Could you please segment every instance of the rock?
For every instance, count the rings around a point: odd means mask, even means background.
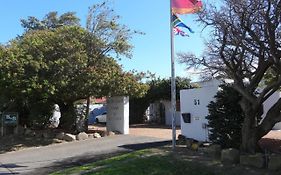
[[[188,139],[188,137],[185,141],[186,147],[189,149],[191,149],[192,145],[194,141],[193,139]]]
[[[75,141],[76,140],[76,136],[68,133],[64,135],[63,140],[71,142],[69,141]]]
[[[119,131],[112,131],[116,134],[114,135],[118,135],[123,134]]]
[[[274,154],[270,156],[268,164],[268,169],[273,170],[280,170],[281,168],[281,156],[279,155]]]
[[[107,136],[111,136],[115,135],[115,133],[111,131],[107,131],[107,135],[106,133]]]
[[[193,144],[192,142],[191,148],[192,150],[197,151],[198,151],[199,146],[199,142],[194,142]]]
[[[95,133],[93,134],[94,138],[101,138],[101,135],[99,133]]]
[[[221,150],[222,150],[220,145],[214,144],[211,145],[205,149],[206,154],[215,159],[220,159],[221,157]]]
[[[64,137],[65,133],[63,132],[61,132],[57,134],[55,138],[62,140],[64,139]]]
[[[101,137],[106,137],[107,136],[107,132],[105,131],[101,131],[97,134],[100,134]]]
[[[182,145],[186,144],[186,137],[183,135],[179,134],[178,137],[178,143],[177,141],[178,145]]]
[[[221,159],[222,163],[227,164],[237,164],[239,163],[240,155],[239,150],[232,148],[228,148],[230,149],[226,149],[222,150],[221,155]]]
[[[94,137],[94,134],[88,134],[88,138],[91,139],[95,138]]]
[[[264,166],[264,158],[263,154],[259,153],[260,154],[248,155],[241,155],[240,158],[240,164],[242,165],[249,166],[257,168],[263,168]]]
[[[84,140],[88,139],[88,134],[85,133],[85,132],[81,132],[77,135],[76,136],[76,140]]]

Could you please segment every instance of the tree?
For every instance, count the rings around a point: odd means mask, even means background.
[[[153,78],[153,79],[147,82],[148,87],[149,87],[147,92],[143,97],[139,98],[134,98],[130,99],[130,110],[130,122],[136,123],[140,123],[144,121],[144,116],[145,112],[149,105],[151,103],[162,100],[171,100],[171,83],[170,79],[160,78]],[[192,88],[192,87],[190,83],[190,79],[178,77],[176,77],[176,97],[179,101],[180,90]]]
[[[65,13],[60,16],[58,16],[58,12],[54,11],[55,12],[50,12],[41,20],[33,16],[29,16],[28,19],[21,19],[21,24],[23,28],[27,31],[32,30],[38,30],[55,29],[64,26],[80,26],[79,21],[81,20],[77,17],[76,17],[74,12],[69,12]]]
[[[114,59],[106,56],[97,58],[89,49],[88,43],[95,38],[81,27],[70,26],[66,26],[51,30],[39,30],[27,32],[13,47],[21,50],[20,59],[23,63],[17,69],[24,70],[21,74],[23,81],[21,86],[29,90],[33,96],[45,97],[46,99],[58,104],[62,115],[60,123],[63,128],[72,130],[76,122],[76,114],[74,106],[74,102],[81,99],[84,99],[89,96],[97,96],[95,97],[122,95],[142,95],[145,88],[131,73],[124,72]],[[91,62],[88,61],[91,57]]]
[[[208,123],[210,130],[209,138],[213,143],[221,145],[222,148],[240,148],[242,138],[241,133],[242,124],[244,117],[243,111],[239,105],[239,102],[241,98],[241,95],[229,85],[223,85],[219,87],[222,89],[216,93],[215,97],[215,101],[211,101],[208,107],[209,115],[205,118],[208,119]]]
[[[196,57],[192,55],[184,53],[179,54],[180,61],[188,66],[205,66],[205,75],[207,71],[213,75],[218,75],[224,77],[234,79],[233,88],[239,92],[242,96],[240,104],[245,116],[242,129],[242,142],[241,149],[246,152],[253,153],[258,150],[258,140],[272,129],[275,123],[281,121],[281,98],[269,109],[262,121],[258,122],[263,113],[263,103],[280,88],[281,82],[281,61],[280,63],[281,51],[280,47],[281,45],[281,0],[274,1],[268,0],[223,0],[220,8],[209,5],[199,16],[199,21],[210,27],[212,36],[207,44],[207,48],[205,54],[202,59]],[[268,74],[272,75],[270,81],[264,81]]]
[[[12,87],[18,87],[20,94],[28,99],[38,99],[41,101],[56,103],[59,105],[62,115],[60,122],[61,127],[67,129],[74,129],[76,124],[76,129],[79,130],[76,119],[76,114],[74,106],[75,101],[86,98],[90,96],[99,97],[121,95],[140,96],[145,94],[147,86],[140,82],[140,76],[136,76],[133,72],[125,72],[113,57],[119,58],[120,55],[130,56],[132,46],[129,42],[129,40],[135,32],[132,32],[125,26],[118,24],[117,18],[113,20],[106,15],[110,16],[113,11],[105,12],[101,9],[99,18],[89,18],[91,22],[97,19],[99,22],[96,26],[94,32],[83,28],[78,24],[78,20],[73,13],[67,13],[59,17],[56,12],[50,12],[42,21],[32,16],[27,20],[22,20],[22,24],[26,31],[23,35],[10,43],[7,50],[7,56],[3,57],[3,61],[8,59],[8,67],[2,66],[3,71],[3,75],[15,75],[18,84]],[[107,4],[102,4],[103,8]],[[14,64],[12,60],[17,60]]]

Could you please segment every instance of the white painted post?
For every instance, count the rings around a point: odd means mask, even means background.
[[[107,124],[106,122],[107,131],[117,131],[121,133],[122,134],[129,134],[129,97],[109,97],[107,100]]]

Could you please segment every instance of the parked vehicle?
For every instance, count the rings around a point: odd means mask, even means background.
[[[98,123],[106,123],[106,121],[107,113],[105,112],[100,115],[97,115],[95,120],[97,124]]]
[[[103,106],[99,105],[101,106],[95,106],[91,111],[88,118],[88,124],[91,125],[95,124],[96,122],[96,117],[103,114],[104,113],[106,113],[107,109],[106,111],[106,106],[102,105]]]

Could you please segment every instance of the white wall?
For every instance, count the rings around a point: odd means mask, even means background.
[[[160,122],[160,104],[162,103],[164,105],[165,111],[165,125],[172,125],[172,113],[171,102],[167,100],[162,100],[159,102],[151,103],[146,112],[147,117],[148,121],[153,122]],[[175,117],[176,121],[176,126],[180,126],[181,115],[180,111],[176,111]]]
[[[195,139],[199,141],[207,141],[208,139],[208,129],[203,127],[203,125],[207,124],[208,120],[205,118],[208,114],[208,110],[207,106],[214,98],[218,90],[218,84],[214,84],[210,84],[205,86],[201,88],[194,89],[182,90],[180,92],[180,97],[181,113],[190,113],[191,115],[191,123],[184,123],[182,116],[181,119],[181,133],[186,137]]]
[[[163,105],[164,103],[165,109],[165,124],[168,125],[172,125],[172,111],[171,102],[169,101],[162,101]],[[176,111],[175,115],[176,125],[176,126],[180,126],[181,122],[181,115],[180,111]]]
[[[107,99],[107,124],[106,122],[107,131],[117,131],[123,134],[129,134],[129,97],[111,97]]]
[[[266,114],[270,108],[271,107],[281,98],[281,94],[280,92],[276,92],[270,96],[264,103],[264,113],[262,117],[264,118]],[[275,130],[281,130],[281,122],[278,123],[277,122],[273,128]]]
[[[210,102],[214,100],[214,97],[218,91],[219,81],[215,80],[210,80],[212,81],[199,83],[202,88],[182,90],[180,92],[180,97],[181,113],[191,113],[191,123],[186,123],[185,124],[181,116],[181,133],[187,137],[195,139],[200,141],[204,141],[208,140],[208,130],[201,126],[209,121],[204,118],[208,115],[208,110],[207,106]],[[274,105],[281,96],[281,92],[276,92],[268,99],[264,103],[264,115],[262,116],[263,118],[273,104]],[[281,121],[272,128],[276,130],[281,130]],[[193,100],[199,100],[200,104],[195,105]]]

